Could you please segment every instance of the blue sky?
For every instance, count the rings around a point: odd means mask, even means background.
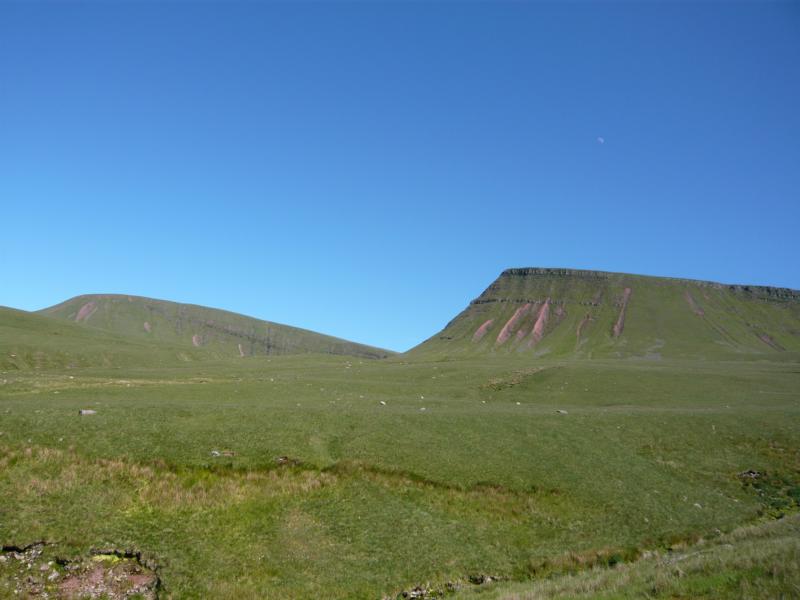
[[[32,311],[81,293],[120,292],[214,306],[398,350],[407,349],[439,330],[507,266],[564,266],[800,288],[798,241],[800,203],[800,5],[792,3],[297,2],[86,2],[0,2],[0,215],[2,231],[0,304]]]

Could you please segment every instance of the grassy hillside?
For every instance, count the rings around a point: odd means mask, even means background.
[[[241,357],[237,345],[274,326],[217,311],[142,299],[85,297],[53,309],[61,318],[4,309],[0,313],[0,598],[88,596],[158,598],[301,599],[619,597],[792,597],[800,586],[796,537],[800,510],[800,356],[797,345],[797,293],[623,275],[525,270],[507,272],[438,336],[409,353],[382,360],[298,351],[295,355]],[[273,333],[262,352],[277,350]]]
[[[218,309],[127,295],[85,295],[73,298],[62,303],[42,310],[41,314],[145,340],[156,340],[178,346],[208,349],[219,357],[310,353],[338,354],[380,359],[389,355],[388,351],[294,327],[273,323]]]
[[[800,351],[800,292],[788,289],[752,286],[733,286],[707,282],[590,271],[527,268],[507,270],[441,332],[413,350],[412,354],[462,355],[492,353],[538,357],[547,355],[565,357],[634,357],[650,359],[691,357],[704,359],[727,358],[781,359]]]
[[[91,366],[116,367],[174,365],[196,360],[207,360],[213,357],[203,349],[178,347],[154,340],[140,340],[111,332],[93,329],[41,315],[0,306],[0,372],[31,368],[42,369],[73,368]]]

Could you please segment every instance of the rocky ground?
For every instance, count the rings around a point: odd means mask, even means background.
[[[155,569],[144,565],[140,554],[113,550],[98,551],[87,557],[65,558],[58,555],[58,548],[54,545],[41,542],[22,547],[5,546],[0,554],[0,596],[24,598],[60,598],[67,599],[102,598],[112,600],[132,599],[155,600],[159,582]]]

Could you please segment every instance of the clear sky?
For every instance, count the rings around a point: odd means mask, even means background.
[[[127,293],[213,306],[403,351],[435,333],[508,266],[559,266],[800,287],[800,3],[412,2],[87,2],[0,2],[0,304],[32,311],[85,292]]]

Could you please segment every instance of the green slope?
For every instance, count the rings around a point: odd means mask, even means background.
[[[404,598],[415,589],[456,590],[452,598],[599,597],[780,597],[797,587],[797,515],[800,510],[800,357],[795,340],[797,306],[794,292],[620,275],[527,271],[504,276],[441,334],[399,360],[361,360],[317,353],[240,359],[237,341],[205,340],[199,349],[191,344],[193,320],[149,320],[149,333],[130,308],[138,299],[117,296],[118,306],[83,298],[60,319],[8,309],[0,310],[0,546],[21,548],[45,539],[32,568],[12,550],[0,550],[0,598],[51,595],[83,574],[91,585],[100,569],[117,582],[109,551],[140,552],[159,576],[159,598]],[[494,344],[511,315],[541,294],[553,314],[530,349],[515,331],[532,332],[535,315],[522,315],[502,345]],[[102,329],[104,312],[117,313],[119,333]],[[490,318],[502,321],[473,343],[474,331]],[[631,288],[618,336],[614,336],[625,288]],[[651,336],[663,341],[654,351]]]
[[[708,282],[603,272],[562,269],[523,268],[507,270],[442,331],[411,351],[412,355],[432,354],[449,355],[484,353],[514,353],[534,357],[546,355],[585,357],[636,357],[655,359],[672,357],[717,358],[743,357],[781,359],[800,351],[800,292],[783,288],[726,285]]]
[[[209,353],[202,349],[192,348],[182,348],[151,340],[138,340],[114,333],[89,328],[37,314],[4,307],[0,307],[0,372],[34,368],[39,369],[67,368],[93,366],[110,367],[137,366],[168,366],[190,361],[210,358]]]
[[[701,598],[709,599],[776,598],[796,597],[796,591],[800,589],[800,519],[797,514],[780,520],[742,527],[728,534],[671,552],[652,552],[632,562],[620,565],[587,561],[582,568],[566,558],[563,572],[535,581],[496,584],[489,589],[466,588],[454,598],[492,600],[599,599],[603,600]]]
[[[382,358],[390,355],[389,351],[297,328],[265,321],[223,310],[134,296],[100,294],[79,296],[38,312],[46,315],[87,326],[123,334],[134,339],[154,340],[188,348],[204,348],[218,357],[237,357],[262,355],[315,353],[345,355],[372,358]]]

